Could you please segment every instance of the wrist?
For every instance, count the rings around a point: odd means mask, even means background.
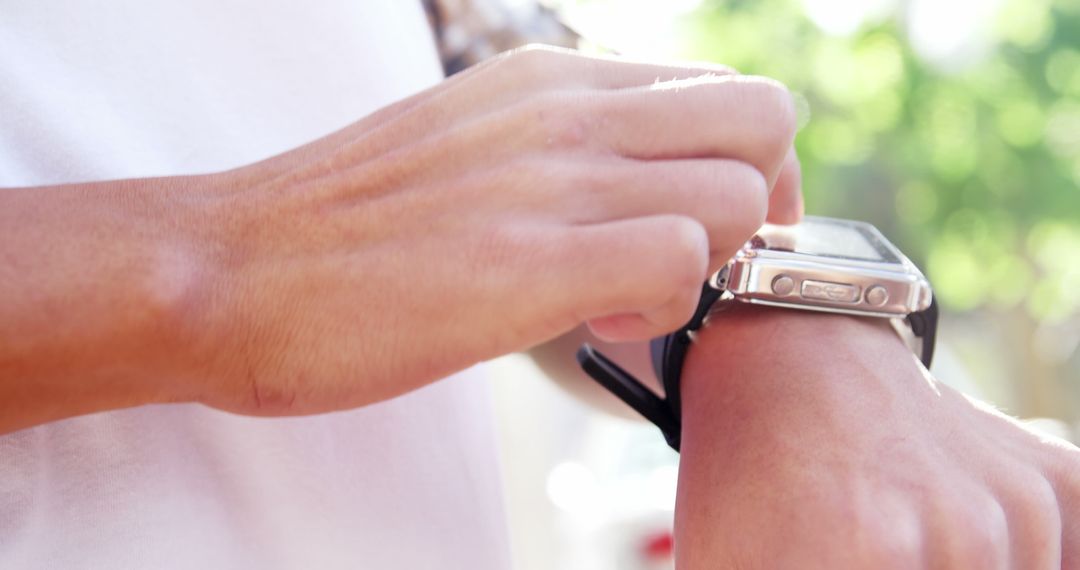
[[[215,205],[226,182],[223,175],[195,175],[112,182],[102,185],[101,195],[89,196],[93,208],[107,208],[90,213],[95,219],[108,221],[109,247],[100,249],[100,256],[86,261],[87,270],[107,281],[96,286],[101,295],[95,313],[105,315],[100,322],[109,329],[89,343],[87,370],[101,371],[114,388],[114,399],[104,407],[127,407],[153,403],[197,401],[205,390],[205,358],[202,349],[216,337],[206,326],[219,304],[215,292],[222,285],[226,256],[219,236],[228,224]]]
[[[827,424],[839,410],[851,410],[846,404],[859,401],[870,408],[902,400],[914,405],[927,402],[938,392],[934,381],[923,373],[914,355],[886,319],[820,313],[742,305],[736,305],[712,319],[697,335],[694,347],[689,351],[682,379],[684,441],[708,432],[710,439],[717,437],[716,417],[740,418],[799,429],[810,424]],[[729,424],[727,429],[740,429],[739,425]]]
[[[714,314],[697,333],[693,349],[689,351],[686,365],[689,370],[726,369],[755,370],[755,375],[788,365],[811,362],[830,367],[840,366],[853,358],[864,360],[883,357],[910,360],[914,356],[887,319],[766,307],[733,302],[726,310]]]
[[[238,339],[244,337],[237,316],[244,288],[239,282],[249,241],[241,237],[259,229],[243,221],[248,209],[240,202],[245,199],[238,190],[255,183],[245,178],[246,170],[220,173],[170,179],[168,191],[155,215],[169,220],[168,229],[160,234],[148,278],[141,283],[143,295],[157,315],[156,325],[160,330],[157,345],[162,348],[158,363],[164,384],[158,386],[156,397],[165,401],[206,403],[218,400],[227,389],[222,380],[234,372]]]
[[[194,177],[115,181],[63,186],[7,190],[0,213],[0,227],[4,227],[4,252],[12,261],[1,287],[7,299],[19,300],[0,307],[0,377],[0,420],[0,433],[75,415],[158,402],[189,400],[190,389],[184,317],[199,283],[196,241],[187,228],[195,215],[193,185],[204,183]]]
[[[119,254],[130,253],[129,268],[120,275],[126,295],[122,298],[125,328],[117,331],[124,361],[130,363],[123,373],[129,383],[130,405],[153,403],[194,401],[199,390],[194,347],[207,332],[199,328],[208,309],[219,264],[215,260],[218,254],[213,228],[220,227],[223,221],[212,215],[209,208],[218,180],[213,174],[121,182],[120,188],[128,203],[118,215],[118,221],[127,231],[119,245]]]

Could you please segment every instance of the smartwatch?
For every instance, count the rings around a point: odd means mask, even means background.
[[[680,379],[684,360],[698,330],[713,311],[734,302],[889,319],[926,367],[930,366],[934,351],[938,314],[931,287],[919,269],[869,223],[807,215],[797,226],[765,225],[736,255],[704,284],[698,306],[690,321],[673,333],[650,341],[653,368],[665,391],[662,398],[587,343],[576,354],[583,371],[660,429],[669,445],[678,452],[680,445],[681,423]]]

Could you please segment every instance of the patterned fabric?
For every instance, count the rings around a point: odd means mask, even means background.
[[[553,10],[536,2],[517,0],[511,4],[503,0],[422,0],[435,34],[446,74],[451,75],[498,53],[530,43],[542,43],[567,47],[577,47],[579,35],[560,21]]]

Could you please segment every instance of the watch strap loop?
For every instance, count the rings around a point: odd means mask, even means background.
[[[673,410],[667,402],[659,397],[647,387],[612,361],[586,343],[579,348],[577,355],[578,363],[587,374],[660,429],[669,445],[678,452],[680,445],[681,426],[679,420],[674,417]]]
[[[680,378],[686,355],[693,340],[692,333],[701,327],[714,304],[720,299],[724,292],[704,283],[696,310],[688,323],[673,333],[650,341],[650,347],[652,352],[654,368],[658,370],[657,376],[663,386],[666,400],[676,420],[681,421],[681,395]],[[657,359],[658,348],[662,351]]]
[[[922,311],[909,314],[906,319],[910,326],[914,335],[921,340],[921,346],[919,357],[928,370],[930,366],[934,355],[936,343],[936,334],[938,326],[939,312],[936,297],[932,297],[929,307]]]

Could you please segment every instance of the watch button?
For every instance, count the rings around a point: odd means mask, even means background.
[[[860,295],[860,288],[854,285],[810,280],[804,280],[802,284],[801,293],[802,297],[808,299],[848,303],[854,303],[858,302]]]
[[[777,275],[772,281],[771,287],[774,294],[781,296],[786,296],[790,294],[794,291],[795,285],[794,281],[790,276],[784,275]]]
[[[889,296],[887,290],[882,286],[876,285],[871,287],[866,291],[865,298],[867,303],[873,306],[883,306],[888,300]]]

